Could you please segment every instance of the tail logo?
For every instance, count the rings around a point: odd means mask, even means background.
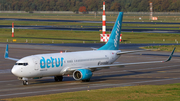
[[[116,32],[115,38],[114,41],[114,46],[117,47],[117,45],[119,37],[119,33],[120,25],[119,20],[118,22]]]

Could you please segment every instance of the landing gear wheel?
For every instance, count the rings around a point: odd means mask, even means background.
[[[28,81],[24,80],[26,81],[23,81],[23,85],[28,85]]]
[[[63,76],[54,76],[54,79],[56,82],[61,81],[63,80]]]
[[[58,80],[61,81],[63,80],[63,76],[57,76]]]
[[[81,80],[84,82],[89,82],[91,80],[89,79],[85,80]]]
[[[55,76],[54,77],[55,82],[58,82],[58,78],[59,77]]]

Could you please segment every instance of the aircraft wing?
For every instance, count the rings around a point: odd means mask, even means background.
[[[7,59],[15,61],[18,61],[19,59],[9,57],[8,44],[7,44],[5,52],[4,58]]]
[[[115,67],[124,67],[126,65],[131,65],[144,64],[157,63],[161,63],[170,61],[176,48],[174,48],[170,55],[168,59],[164,61],[155,61],[143,62],[129,63],[115,64],[103,65],[91,66],[84,68],[80,67],[82,68],[70,68],[66,70],[68,71],[73,71],[79,69],[93,69],[102,68]],[[130,52],[130,51],[129,50],[129,52]]]

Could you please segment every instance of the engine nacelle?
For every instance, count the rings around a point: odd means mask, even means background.
[[[92,76],[92,72],[90,70],[86,69],[79,69],[73,72],[73,78],[76,80],[90,80],[90,79]]]

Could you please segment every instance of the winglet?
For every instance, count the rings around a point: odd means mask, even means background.
[[[4,58],[8,58],[9,57],[8,50],[8,45],[7,43],[6,48]]]
[[[170,61],[173,55],[176,48],[175,46],[171,54],[167,60],[163,62],[167,62]]]

